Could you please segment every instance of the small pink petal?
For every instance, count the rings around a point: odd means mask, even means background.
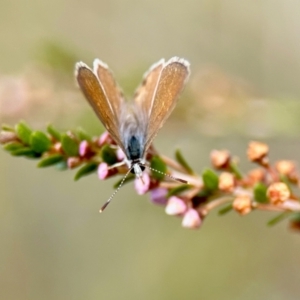
[[[54,144],[54,147],[55,151],[59,152],[62,151],[62,144],[59,142],[58,142]]]
[[[18,140],[17,139],[17,137],[15,133],[14,132],[6,131],[1,131],[0,134],[0,144],[4,144],[14,141]]]
[[[106,143],[111,141],[111,138],[108,132],[106,131],[99,137],[98,144],[99,146],[103,146]]]
[[[168,191],[167,189],[163,188],[156,188],[150,191],[150,199],[153,203],[157,204],[164,205],[167,203],[167,198],[166,198]]]
[[[89,151],[89,143],[85,140],[84,140],[80,143],[79,148],[79,155],[82,157],[86,156]]]
[[[102,163],[100,163],[97,170],[98,178],[101,180],[103,180],[107,178],[109,174],[109,169],[108,164],[104,163],[103,161]]]
[[[79,157],[69,157],[67,160],[67,165],[69,169],[70,169],[77,167],[81,162],[81,161]]]
[[[122,149],[120,148],[118,148],[116,152],[117,157],[118,161],[123,161],[125,159],[125,155]]]
[[[185,202],[180,198],[175,196],[171,196],[173,197],[170,197],[167,203],[167,205],[165,209],[165,212],[169,215],[178,215],[182,214],[186,211],[187,207]]]
[[[138,194],[141,195],[146,194],[144,193],[148,192],[150,185],[150,177],[148,173],[147,172],[143,172],[141,176],[141,178],[136,178],[135,181],[135,188]]]
[[[189,209],[184,215],[182,222],[182,226],[186,228],[193,228],[191,229],[199,228],[202,222],[198,212],[194,209]]]

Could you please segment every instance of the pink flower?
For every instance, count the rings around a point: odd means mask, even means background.
[[[69,169],[72,169],[78,166],[79,164],[80,166],[81,161],[79,157],[69,157],[67,160],[67,165]]]
[[[147,172],[143,172],[141,176],[141,178],[136,178],[135,181],[135,188],[138,194],[141,195],[142,195],[149,191],[150,183],[150,177],[148,173]]]
[[[104,144],[108,144],[112,142],[112,141],[111,137],[107,131],[105,131],[99,138],[98,140],[98,144],[100,147],[104,145]]]
[[[1,131],[0,134],[0,144],[5,144],[10,142],[17,141],[17,137],[15,133],[14,132],[6,131]]]
[[[171,196],[173,197],[170,197],[167,203],[167,205],[165,209],[165,212],[169,215],[179,215],[185,213],[185,212],[187,208],[186,203],[180,198],[176,196]]]
[[[150,199],[153,203],[157,204],[164,205],[167,203],[167,198],[166,198],[168,191],[167,189],[163,188],[156,188],[150,191]]]
[[[98,176],[99,179],[102,180],[106,179],[109,175],[109,168],[107,163],[102,162],[102,163],[99,164],[97,172]]]
[[[62,150],[62,144],[59,142],[58,142],[54,144],[54,148],[56,152],[61,152]]]
[[[90,151],[89,143],[85,140],[84,140],[80,143],[79,148],[79,155],[82,157],[86,156]]]
[[[118,148],[116,152],[116,154],[118,161],[123,161],[125,159],[125,155],[122,149],[120,148]]]
[[[188,209],[186,213],[184,215],[182,222],[182,226],[186,228],[189,228],[194,229],[200,227],[200,226],[202,222],[198,212],[194,209]]]
[[[98,165],[98,167],[97,171],[98,177],[100,180],[108,179],[107,178],[112,176],[118,173],[118,170],[115,168],[110,168],[108,164],[104,162],[103,162]]]

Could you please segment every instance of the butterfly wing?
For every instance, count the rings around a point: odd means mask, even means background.
[[[95,74],[87,65],[82,62],[78,62],[76,65],[76,70],[75,75],[78,83],[83,93],[97,115],[107,130],[118,145],[119,145],[124,151],[119,132],[119,120],[115,108],[116,107],[115,102],[110,103],[103,86],[101,82]],[[111,78],[108,76],[106,76],[107,80],[107,87],[111,82]],[[110,92],[110,95],[113,94],[116,96],[117,92]]]
[[[123,94],[121,90],[117,84],[112,73],[109,69],[107,65],[100,60],[99,59],[95,59],[93,64],[94,74],[96,74],[104,90],[104,92],[110,104],[115,116],[119,116],[120,115],[120,111],[124,103],[124,98]],[[119,117],[118,120],[119,122]]]
[[[163,58],[160,61],[153,65],[151,67],[148,72],[144,75],[142,83],[136,91],[134,96],[135,104],[144,112],[148,119],[149,117],[154,96],[160,76],[161,71],[163,68],[165,62]]]
[[[148,110],[148,122],[145,146],[145,152],[148,149],[160,128],[161,128],[175,107],[179,95],[182,90],[190,72],[189,67],[189,62],[183,59],[176,57],[174,57],[165,63],[162,61],[152,67],[144,81],[146,83],[139,88],[147,91],[141,91],[138,95],[144,95],[143,99],[136,98],[137,103],[143,102],[142,107]]]

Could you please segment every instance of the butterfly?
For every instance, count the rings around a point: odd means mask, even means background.
[[[140,179],[145,167],[145,157],[153,140],[173,110],[188,78],[190,73],[190,65],[188,61],[182,58],[174,57],[166,61],[163,59],[152,65],[149,70],[145,74],[142,83],[135,92],[133,101],[126,101],[112,74],[107,65],[98,59],[94,59],[93,69],[89,68],[85,63],[81,62],[76,63],[75,70],[75,75],[80,88],[86,98],[104,126],[118,146],[122,149],[126,157],[125,162],[130,170]],[[108,204],[111,198],[105,203],[100,211],[101,213]]]

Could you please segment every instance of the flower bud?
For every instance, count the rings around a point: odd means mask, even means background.
[[[244,215],[250,213],[252,209],[252,201],[250,195],[244,194],[239,194],[234,200],[232,205],[233,207],[239,214]]]
[[[59,142],[58,142],[54,144],[53,147],[54,150],[59,153],[63,151],[62,144]]]
[[[72,169],[80,165],[81,163],[81,161],[79,157],[69,157],[67,160],[67,165],[69,169]]]
[[[15,132],[9,131],[1,131],[0,134],[0,144],[5,144],[11,142],[19,140],[17,138],[17,134],[16,136]]]
[[[219,169],[225,169],[229,167],[231,157],[229,151],[225,150],[213,150],[210,155],[211,162],[214,168]]]
[[[228,172],[224,172],[220,174],[219,179],[218,188],[223,191],[226,192],[232,192],[235,186],[235,180],[234,175]]]
[[[136,192],[140,195],[146,194],[149,190],[150,186],[150,177],[149,175],[146,171],[142,173],[141,178],[136,177],[135,180],[134,184]]]
[[[268,145],[267,144],[255,141],[253,141],[249,143],[248,149],[247,151],[248,159],[253,162],[263,163],[263,164],[267,162],[266,156],[268,155],[269,149]]]
[[[118,170],[115,168],[109,168],[108,164],[104,162],[100,163],[97,170],[98,178],[101,180],[107,179],[109,177],[114,175],[118,173]]]
[[[120,148],[118,148],[116,152],[116,155],[119,162],[120,160],[120,162],[124,160],[125,160],[125,155],[122,149]]]
[[[85,157],[90,155],[91,153],[91,149],[89,144],[88,141],[84,140],[80,142],[79,149],[79,154],[81,157]]]
[[[275,168],[280,174],[288,176],[295,172],[296,168],[295,163],[293,161],[287,160],[283,160],[276,162]]]
[[[267,190],[267,196],[272,204],[276,205],[284,202],[289,199],[290,195],[291,195],[290,191],[288,187],[285,183],[281,182],[275,182],[270,185]]]
[[[176,196],[173,196],[169,198],[169,199],[166,206],[165,211],[168,215],[178,215],[182,214],[187,210],[187,206],[185,202],[180,198]]]
[[[182,226],[186,228],[194,229],[199,228],[202,222],[201,218],[200,217],[198,212],[194,209],[188,209],[186,213],[184,215],[182,222]]]
[[[152,189],[150,192],[150,199],[153,203],[157,204],[164,205],[167,203],[167,199],[166,197],[168,193],[168,190],[166,188],[162,188],[158,187],[159,188]]]
[[[259,182],[262,182],[265,178],[265,170],[261,168],[257,168],[248,172],[248,179],[250,184],[253,185]]]
[[[110,135],[106,130],[99,138],[98,141],[98,146],[101,147],[105,144],[111,144],[113,140],[112,139]]]

